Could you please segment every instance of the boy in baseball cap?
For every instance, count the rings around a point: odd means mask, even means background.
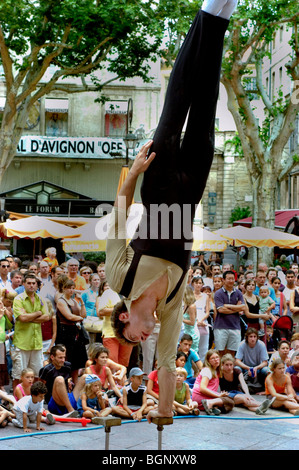
[[[130,384],[123,388],[123,404],[119,404],[113,408],[113,413],[123,418],[131,418],[135,420],[141,421],[142,417],[146,415],[150,409],[154,409],[154,402],[147,398],[146,386],[142,384],[144,373],[140,368],[135,367],[130,370],[129,374]]]

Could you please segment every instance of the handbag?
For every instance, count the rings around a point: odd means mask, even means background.
[[[103,320],[100,320],[98,317],[94,316],[88,316],[83,320],[83,324],[86,330],[91,333],[99,333],[103,330],[102,329]]]
[[[79,340],[85,345],[89,344],[90,343],[90,339],[89,334],[84,327],[83,324],[82,324],[77,327],[79,331]]]

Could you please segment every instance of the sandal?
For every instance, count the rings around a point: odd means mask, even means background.
[[[209,408],[207,403],[207,399],[206,401],[205,399],[201,401],[203,407],[205,411],[208,415],[212,415],[213,414],[212,409]]]

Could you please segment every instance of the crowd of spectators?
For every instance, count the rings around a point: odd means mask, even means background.
[[[157,358],[156,347],[159,334],[159,321],[147,340],[134,347],[123,344],[116,338],[110,320],[114,307],[120,300],[119,295],[111,290],[106,280],[104,263],[80,262],[74,256],[61,264],[57,262],[55,249],[51,247],[41,261],[22,264],[19,258],[9,256],[0,261],[0,391],[0,426],[11,421],[20,428],[19,409],[15,403],[29,396],[24,406],[28,412],[28,400],[38,416],[43,404],[47,409],[36,422],[39,429],[41,420],[51,423],[51,416],[78,415],[94,419],[111,414],[140,420],[148,411],[157,405],[159,398],[159,388],[155,366]],[[177,383],[173,409],[174,414],[198,414],[200,410],[215,415],[228,412],[237,404],[257,413],[264,413],[270,407],[283,407],[294,414],[299,414],[299,326],[299,285],[298,264],[294,263],[286,270],[260,263],[255,271],[250,259],[237,270],[231,265],[224,263],[215,255],[206,261],[202,255],[190,269],[182,307],[182,323],[177,352]],[[280,317],[289,318],[290,324],[285,331],[275,336],[276,323]],[[13,410],[2,407],[4,401],[13,395],[15,401]],[[47,388],[31,393],[32,384],[41,381]],[[260,405],[251,394],[265,394],[265,401]]]

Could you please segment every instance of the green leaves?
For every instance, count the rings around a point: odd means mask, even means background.
[[[38,54],[33,58],[36,64],[41,63],[52,54],[51,62],[60,67],[67,75],[71,68],[84,65],[83,73],[88,62],[90,69],[96,70],[111,48],[121,57],[119,67],[123,75],[132,73],[128,65],[128,58],[133,59],[133,53],[138,53],[133,69],[138,70],[138,64],[150,58],[161,42],[162,36],[161,20],[157,20],[153,15],[153,9],[150,2],[139,0],[43,0],[38,1],[20,0],[8,0],[0,4],[0,23],[8,50],[16,68],[23,71],[29,66],[28,57],[39,48]],[[150,41],[150,35],[155,35],[155,41]],[[115,69],[115,63],[110,68]]]

